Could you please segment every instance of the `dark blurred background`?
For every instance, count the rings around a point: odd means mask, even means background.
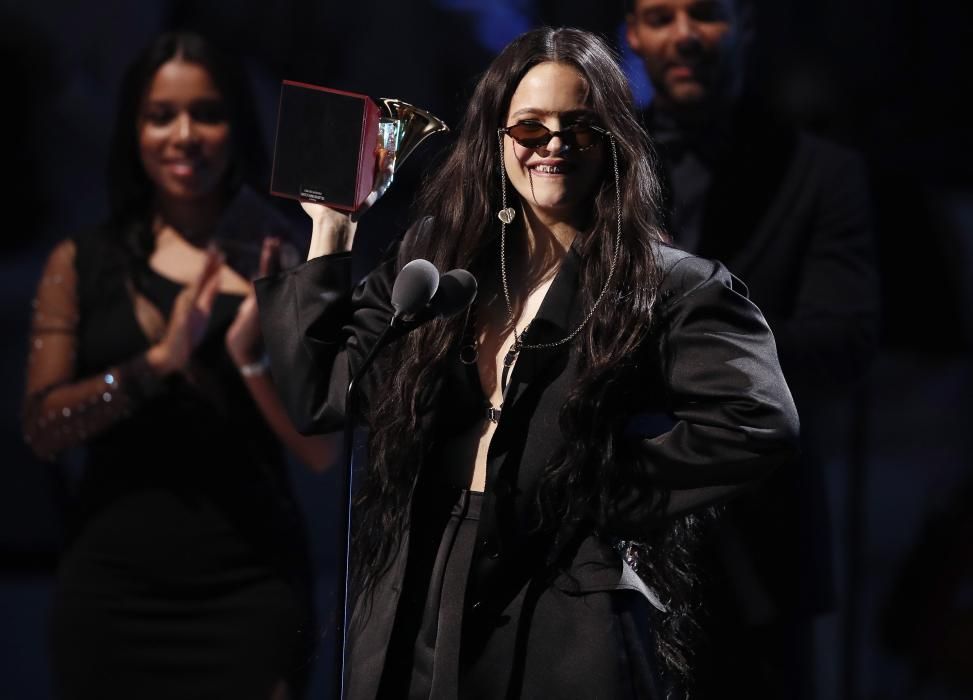
[[[761,88],[780,112],[812,130],[858,150],[867,161],[872,187],[884,304],[881,352],[863,384],[859,406],[832,416],[835,447],[825,466],[832,512],[839,608],[816,623],[816,661],[819,698],[973,698],[973,405],[973,176],[967,38],[973,13],[969,4],[779,0],[759,3],[756,57]],[[117,85],[123,70],[136,52],[160,31],[183,28],[200,31],[246,64],[256,93],[267,145],[271,144],[279,85],[282,78],[407,100],[456,124],[478,75],[501,47],[524,30],[540,24],[586,27],[621,45],[622,3],[551,0],[423,0],[359,3],[236,0],[69,3],[4,1],[0,8],[0,88],[6,94],[0,114],[4,170],[0,338],[0,698],[51,698],[46,640],[48,606],[78,459],[70,455],[57,465],[36,460],[22,444],[20,413],[30,302],[45,254],[60,237],[96,224],[107,211],[103,181]],[[333,476],[313,476],[294,467],[293,476],[311,528],[321,618],[327,618],[334,501]],[[408,203],[427,158],[418,155],[365,222],[355,250],[364,269],[376,249],[408,221]],[[651,98],[638,60],[623,55],[638,101]],[[326,650],[313,663],[312,697],[327,697]]]

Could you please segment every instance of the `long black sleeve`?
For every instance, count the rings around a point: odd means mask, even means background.
[[[261,279],[255,283],[263,335],[276,385],[292,420],[300,432],[307,434],[327,432],[339,429],[345,418],[345,394],[350,378],[380,334],[389,324],[393,311],[390,303],[393,260],[383,263],[352,290],[351,283],[352,260],[349,252],[317,258],[275,277]],[[363,383],[365,403],[376,379],[374,366]]]
[[[667,407],[674,423],[670,430],[657,436],[640,438],[632,448],[633,459],[630,489],[616,504],[614,531],[639,533],[661,514],[672,516],[725,498],[794,458],[800,426],[793,400],[780,368],[774,339],[759,309],[735,288],[735,280],[720,263],[696,257],[685,257],[673,267],[660,289],[660,349]],[[660,501],[659,491],[670,493],[666,501]]]

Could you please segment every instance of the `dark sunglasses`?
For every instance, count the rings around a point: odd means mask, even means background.
[[[499,132],[507,135],[523,147],[531,149],[541,148],[547,145],[554,136],[559,136],[564,144],[572,147],[576,147],[579,151],[588,149],[596,145],[600,139],[604,138],[610,132],[600,127],[585,123],[576,123],[557,131],[551,131],[543,123],[531,120],[517,122],[510,126],[500,128]]]

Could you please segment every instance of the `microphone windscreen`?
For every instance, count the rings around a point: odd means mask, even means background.
[[[477,283],[475,277],[465,269],[454,269],[445,273],[440,277],[438,290],[430,303],[430,310],[433,316],[440,317],[448,317],[465,310],[473,301],[477,292]]]
[[[397,318],[418,313],[429,303],[436,293],[439,285],[440,277],[439,272],[433,264],[423,259],[415,259],[406,264],[399,273],[394,282],[391,298],[391,302]]]

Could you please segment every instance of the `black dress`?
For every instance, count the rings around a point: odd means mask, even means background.
[[[52,618],[53,660],[56,686],[63,698],[269,698],[282,681],[299,692],[307,664],[310,617],[307,559],[302,525],[291,495],[279,447],[260,416],[225,351],[223,338],[242,298],[219,294],[203,341],[188,372],[148,391],[131,374],[131,361],[150,346],[134,312],[131,277],[124,274],[117,251],[94,236],[74,240],[74,268],[56,266],[70,245],[53,254],[38,296],[44,308],[44,284],[73,284],[76,309],[74,332],[76,386],[101,381],[104,391],[48,417],[48,431],[86,431],[102,411],[124,410],[87,442],[86,466],[79,493],[80,506],[74,535],[60,566]],[[167,317],[181,286],[147,269],[134,281],[139,293]],[[34,348],[59,341],[35,322]]]

